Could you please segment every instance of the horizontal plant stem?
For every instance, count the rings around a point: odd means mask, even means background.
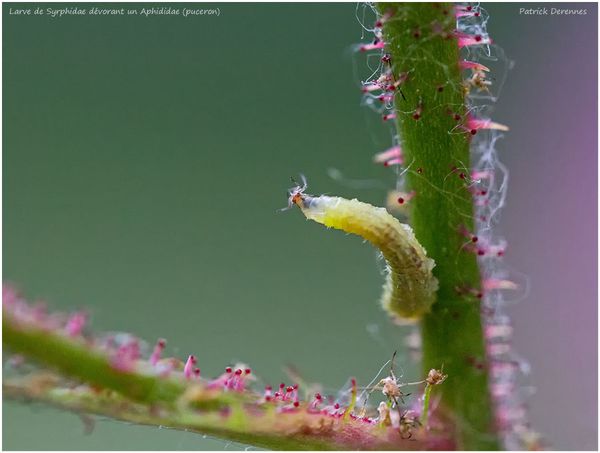
[[[10,314],[3,310],[3,343],[14,353],[22,354],[39,363],[56,370],[62,374],[102,388],[110,389],[133,400],[148,403],[162,402],[173,404],[183,393],[186,387],[181,383],[173,380],[119,370],[112,365],[109,358],[85,344],[84,340],[74,340],[53,331],[44,330],[29,324],[25,325],[14,321]]]
[[[143,425],[165,427],[208,435],[227,440],[269,449],[284,450],[332,450],[339,449],[333,444],[308,437],[296,436],[286,436],[282,433],[254,432],[246,428],[232,427],[215,414],[203,415],[195,415],[188,413],[150,411],[145,405],[126,404],[108,399],[90,398],[87,394],[74,391],[50,389],[46,391],[40,391],[32,388],[19,379],[3,383],[3,393],[5,397],[12,399],[33,401],[48,404],[67,411],[105,416],[117,420]]]
[[[151,371],[143,371],[150,363],[142,360],[128,372],[115,368],[109,356],[93,346],[93,342],[82,337],[69,337],[60,329],[51,330],[22,318],[17,320],[8,310],[3,310],[3,346],[11,351],[48,368],[28,375],[3,380],[4,397],[46,403],[63,409],[86,414],[97,414],[132,423],[173,428],[210,435],[227,440],[278,450],[386,450],[453,449],[454,443],[450,436],[452,428],[445,425],[434,434],[419,429],[410,440],[403,438],[398,429],[373,423],[366,423],[355,415],[349,416],[357,398],[354,390],[351,406],[338,416],[316,409],[307,401],[292,405],[292,401],[267,403],[262,395],[248,388],[242,391],[228,390],[221,384],[212,387],[212,381],[201,379],[185,379],[181,371],[173,373],[173,377],[153,376]]]

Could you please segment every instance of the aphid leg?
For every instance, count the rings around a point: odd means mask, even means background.
[[[370,397],[372,393],[376,390],[380,389],[380,383],[377,383],[370,389],[364,398],[363,405],[363,409],[366,410],[366,407],[368,403]]]
[[[397,411],[400,418],[401,423],[403,418],[402,410],[398,401],[397,397],[393,395],[391,395],[391,398]],[[405,402],[402,399],[403,403]]]

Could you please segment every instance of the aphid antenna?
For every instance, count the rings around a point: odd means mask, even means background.
[[[358,398],[358,402],[359,401],[364,398],[364,405],[365,407],[370,396],[373,391],[379,388],[378,385],[373,385],[377,380],[381,374],[383,370],[392,360],[387,360],[381,367],[378,372],[375,376],[369,383],[366,387],[359,388],[362,392]],[[367,393],[366,395],[365,397],[365,393]]]
[[[301,192],[302,192],[308,188],[306,177],[302,174],[300,173],[299,175],[302,182],[302,184],[298,183],[293,176],[289,176],[292,183],[296,186],[295,189]]]
[[[395,364],[395,359],[397,355],[397,351],[394,351],[394,352],[390,361],[391,362],[390,367],[390,375],[391,375],[393,379],[397,381],[397,379],[394,372]]]

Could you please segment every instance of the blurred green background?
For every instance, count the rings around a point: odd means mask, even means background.
[[[292,362],[308,377],[336,390],[352,375],[367,383],[400,344],[402,336],[391,327],[377,305],[382,279],[374,250],[360,240],[306,221],[298,211],[276,212],[286,205],[290,176],[304,172],[314,193],[332,192],[381,204],[393,174],[371,164],[371,154],[390,144],[390,134],[377,117],[361,107],[350,46],[361,38],[353,5],[220,4],[221,17],[10,17],[4,4],[4,279],[17,283],[30,298],[42,297],[58,309],[86,308],[91,311],[94,329],[131,331],[150,341],[164,336],[174,354],[196,353],[204,375],[216,375],[233,360],[245,360],[264,379],[275,384],[284,378],[281,367]],[[78,417],[49,409],[5,405],[4,447],[32,449],[222,449],[224,444],[189,434],[100,422],[92,436],[84,436]],[[351,177],[380,179],[380,190],[349,190],[328,178],[327,167],[338,167]],[[385,347],[366,333],[369,323],[381,324]]]
[[[308,379],[321,382],[332,392],[342,387],[350,375],[366,384],[396,349],[401,350],[405,330],[392,327],[378,307],[383,268],[372,248],[358,239],[309,223],[295,210],[283,212],[290,175],[306,173],[312,193],[330,193],[381,204],[395,177],[389,170],[371,164],[371,155],[391,144],[391,133],[378,116],[360,106],[359,75],[368,73],[365,59],[352,57],[351,46],[362,38],[354,4],[218,4],[220,17],[20,17],[7,14],[13,4],[3,3],[3,149],[4,279],[16,283],[30,299],[43,298],[53,307],[68,310],[82,306],[90,311],[96,331],[131,331],[152,342],[159,336],[167,338],[171,354],[197,354],[203,375],[215,375],[233,360],[247,361],[266,382],[276,383],[285,378],[281,366],[294,363]],[[92,435],[85,435],[79,418],[46,407],[3,403],[4,449],[240,449],[237,445],[180,432],[99,421]],[[511,47],[520,36],[515,8],[489,4],[496,41]],[[330,179],[327,168],[339,168],[345,176],[369,181],[370,188],[353,188]],[[591,445],[578,431],[553,437],[563,447]],[[19,8],[104,7],[109,4],[18,4]],[[509,91],[505,112],[517,111],[525,95]],[[408,379],[416,373],[403,354],[401,364]],[[539,400],[550,401],[559,390],[552,384]],[[117,4],[135,9],[165,5]],[[571,413],[559,415],[563,421],[582,411],[580,405]]]

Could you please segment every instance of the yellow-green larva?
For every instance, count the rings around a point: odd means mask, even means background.
[[[361,236],[380,250],[387,263],[387,275],[381,300],[384,309],[398,322],[416,321],[429,311],[435,300],[438,283],[432,272],[435,265],[434,261],[426,256],[426,251],[416,239],[410,226],[401,223],[384,209],[354,199],[350,200],[339,197],[322,196],[314,197],[304,194],[305,185],[290,190],[289,206],[294,204],[298,206],[307,219],[313,220],[326,226]]]

